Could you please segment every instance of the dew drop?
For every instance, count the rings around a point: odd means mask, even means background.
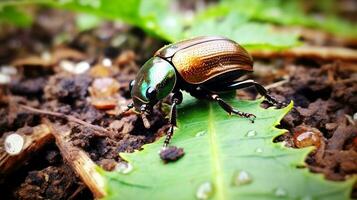
[[[314,199],[310,196],[304,196],[306,197],[302,197],[301,200],[312,200]]]
[[[11,82],[11,77],[8,75],[1,73],[0,74],[0,84],[6,84]]]
[[[257,135],[257,132],[255,130],[251,130],[247,132],[246,136],[249,137],[253,137]]]
[[[242,170],[243,171],[239,171],[234,177],[233,182],[234,185],[239,186],[249,184],[252,182],[252,178],[250,174],[246,171]]]
[[[6,137],[4,143],[5,150],[8,154],[12,155],[16,155],[20,153],[22,151],[24,144],[24,138],[20,135],[16,133],[12,134],[11,134]]]
[[[287,195],[287,193],[285,189],[281,188],[277,188],[275,191],[275,195],[278,197],[282,197]]]
[[[198,188],[196,194],[197,199],[204,200],[208,199],[211,195],[212,197],[213,191],[213,187],[211,183],[211,182],[206,181],[208,182],[206,182],[202,183]]]
[[[130,173],[133,169],[133,166],[129,163],[123,162],[121,162],[117,164],[115,168],[115,171],[120,172],[118,173],[126,174]]]
[[[316,146],[318,149],[323,142],[323,138],[322,134],[318,129],[306,126],[301,125],[297,127],[296,126],[295,131],[293,137],[293,141],[295,146],[299,148],[303,148],[309,146]]]
[[[200,137],[206,135],[206,131],[199,131],[201,132],[197,132],[195,136],[198,137]]]
[[[260,148],[256,148],[255,152],[260,153],[262,153],[264,151]]]

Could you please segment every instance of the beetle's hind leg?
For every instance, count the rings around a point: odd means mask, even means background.
[[[269,104],[273,105],[278,107],[278,108],[287,106],[287,104],[278,100],[274,97],[268,94],[268,91],[261,85],[253,80],[247,80],[243,81],[237,82],[227,85],[224,86],[220,89],[225,90],[233,90],[245,88],[249,87],[254,86],[259,94],[265,97]]]
[[[223,100],[218,94],[216,94],[210,90],[202,86],[198,86],[200,87],[195,88],[195,90],[190,91],[190,94],[195,97],[198,98],[204,98],[215,101],[219,104],[220,107],[224,109],[227,113],[231,114],[235,114],[241,117],[246,118],[248,118],[253,124],[256,117],[254,114],[248,113],[243,112],[236,109]]]

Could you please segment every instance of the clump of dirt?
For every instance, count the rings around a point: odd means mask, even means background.
[[[170,146],[168,147],[167,147],[162,150],[161,151],[159,155],[160,155],[160,157],[165,163],[177,161],[179,159],[184,156],[184,150],[183,148],[179,148],[175,146]]]
[[[50,166],[38,171],[33,171],[29,172],[24,182],[20,185],[19,189],[15,193],[15,197],[18,199],[71,199],[84,189],[84,187],[78,187],[77,184],[78,180],[72,170],[68,169],[70,168],[64,164],[60,166]]]
[[[296,127],[301,126],[318,129],[324,136],[323,145],[317,146],[317,153],[312,153],[307,160],[309,168],[316,172],[324,173],[327,178],[334,180],[342,180],[348,175],[356,173],[357,167],[357,156],[354,141],[357,135],[356,123],[352,116],[357,112],[357,79],[356,72],[357,66],[354,64],[336,62],[331,64],[323,64],[317,68],[303,65],[290,64],[286,67],[289,79],[286,83],[281,86],[271,89],[271,94],[287,101],[293,100],[295,107],[282,121],[282,127],[291,131],[283,138],[288,141],[294,146],[294,135],[299,132]]]

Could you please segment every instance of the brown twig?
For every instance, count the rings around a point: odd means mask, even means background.
[[[310,41],[317,45],[332,44],[338,46],[355,46],[357,45],[357,41],[356,37],[351,37],[332,34],[322,30],[314,29],[305,27],[297,26],[293,27],[289,26],[290,27],[282,26],[275,26],[274,29],[279,32],[282,32],[290,34],[294,34],[298,35],[308,41]]]
[[[40,149],[46,144],[50,142],[53,138],[53,137],[48,126],[44,124],[42,124],[32,128],[32,132],[30,135],[18,134],[19,135],[23,138],[24,142],[20,153],[16,155],[10,155],[5,151],[0,149],[0,179],[4,177],[6,175],[15,170],[22,165],[22,163],[26,162],[30,156],[31,155],[35,152],[36,152]]]
[[[76,123],[94,130],[99,136],[109,136],[113,135],[112,132],[102,127],[95,125],[89,123],[70,115],[67,115],[57,112],[50,111],[39,109],[24,105],[20,105],[20,107],[31,112],[32,112],[40,114],[53,116],[65,119],[72,122]],[[103,133],[107,134],[105,135],[101,134]]]
[[[66,161],[71,167],[79,176],[92,192],[95,198],[103,198],[106,194],[104,185],[105,183],[103,177],[99,174],[97,170],[96,171],[97,166],[84,151],[79,148],[72,145],[69,140],[69,135],[71,132],[68,128],[55,126],[47,120],[47,123],[50,128],[52,133],[56,139],[56,143],[63,157]]]
[[[276,82],[273,83],[266,86],[265,85],[265,89],[269,90],[270,89],[278,87],[284,84],[289,82],[289,80],[287,79],[286,79]]]

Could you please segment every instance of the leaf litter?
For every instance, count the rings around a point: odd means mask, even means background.
[[[39,56],[35,62],[31,59],[20,59],[15,56],[0,55],[1,63],[17,63],[18,74],[13,76],[10,85],[1,88],[0,128],[2,133],[17,132],[24,126],[33,127],[40,124],[43,118],[48,118],[52,123],[65,124],[71,128],[70,140],[73,145],[85,150],[96,163],[108,170],[114,170],[118,163],[124,162],[117,153],[139,151],[142,145],[156,141],[167,130],[164,109],[159,107],[155,110],[151,121],[153,125],[149,130],[145,129],[140,119],[132,112],[118,118],[115,113],[130,102],[127,84],[135,75],[139,67],[151,54],[147,52],[147,47],[153,50],[160,47],[162,43],[144,35],[135,28],[118,29],[109,24],[102,29],[112,34],[109,40],[100,40],[100,31],[91,31],[72,40],[58,59],[52,58],[50,63]],[[283,119],[281,127],[290,131],[286,134],[277,138],[276,141],[284,141],[292,147],[300,147],[293,138],[303,128],[304,132],[319,132],[323,137],[318,146],[314,141],[310,144],[319,147],[307,157],[306,161],[310,170],[324,174],[328,179],[343,180],[348,176],[356,173],[357,165],[355,120],[349,120],[348,116],[354,116],[356,112],[356,63],[327,62],[311,59],[278,59],[274,61],[280,67],[264,77],[254,77],[259,81],[269,84],[280,80],[283,74],[289,79],[283,85],[269,89],[272,94],[284,100],[294,100],[296,108]],[[16,197],[22,199],[31,199],[35,197],[48,198],[55,197],[65,199],[70,197],[65,194],[75,194],[72,198],[79,199],[84,196],[92,198],[90,193],[79,179],[73,176],[73,171],[62,160],[59,150],[52,144],[48,144],[23,166],[1,179],[2,185],[1,193],[8,197]],[[93,70],[107,55],[112,55],[113,71],[103,72],[105,77],[112,78],[118,81],[117,96],[103,95],[117,100],[121,103],[110,101],[110,106],[105,106],[105,111],[99,109],[89,100],[93,95],[88,89],[98,77]],[[114,133],[107,138],[97,134],[92,129],[66,120],[47,115],[35,114],[19,108],[19,104],[23,104],[68,115],[98,126],[107,127]],[[58,55],[57,50],[50,42],[36,39],[49,37],[45,32],[40,34],[33,30],[24,34],[19,40],[30,46],[44,45],[53,49],[51,55]],[[82,74],[72,74],[62,69],[59,64],[63,60],[88,62],[92,69]],[[22,49],[23,53],[13,48],[14,55],[31,57],[35,54],[39,55],[45,50],[44,46],[37,49]],[[105,48],[119,35],[126,38],[126,44],[121,46]],[[240,97],[252,97],[256,94],[249,90],[245,92],[237,92]],[[237,172],[238,179],[247,179],[247,173]],[[278,187],[275,195],[284,196],[286,191]],[[93,47],[99,48],[100,56],[94,56]],[[11,44],[5,44],[5,47],[11,49]],[[56,183],[54,177],[62,177]],[[269,67],[269,63],[262,64]],[[40,155],[46,158],[41,160]]]

